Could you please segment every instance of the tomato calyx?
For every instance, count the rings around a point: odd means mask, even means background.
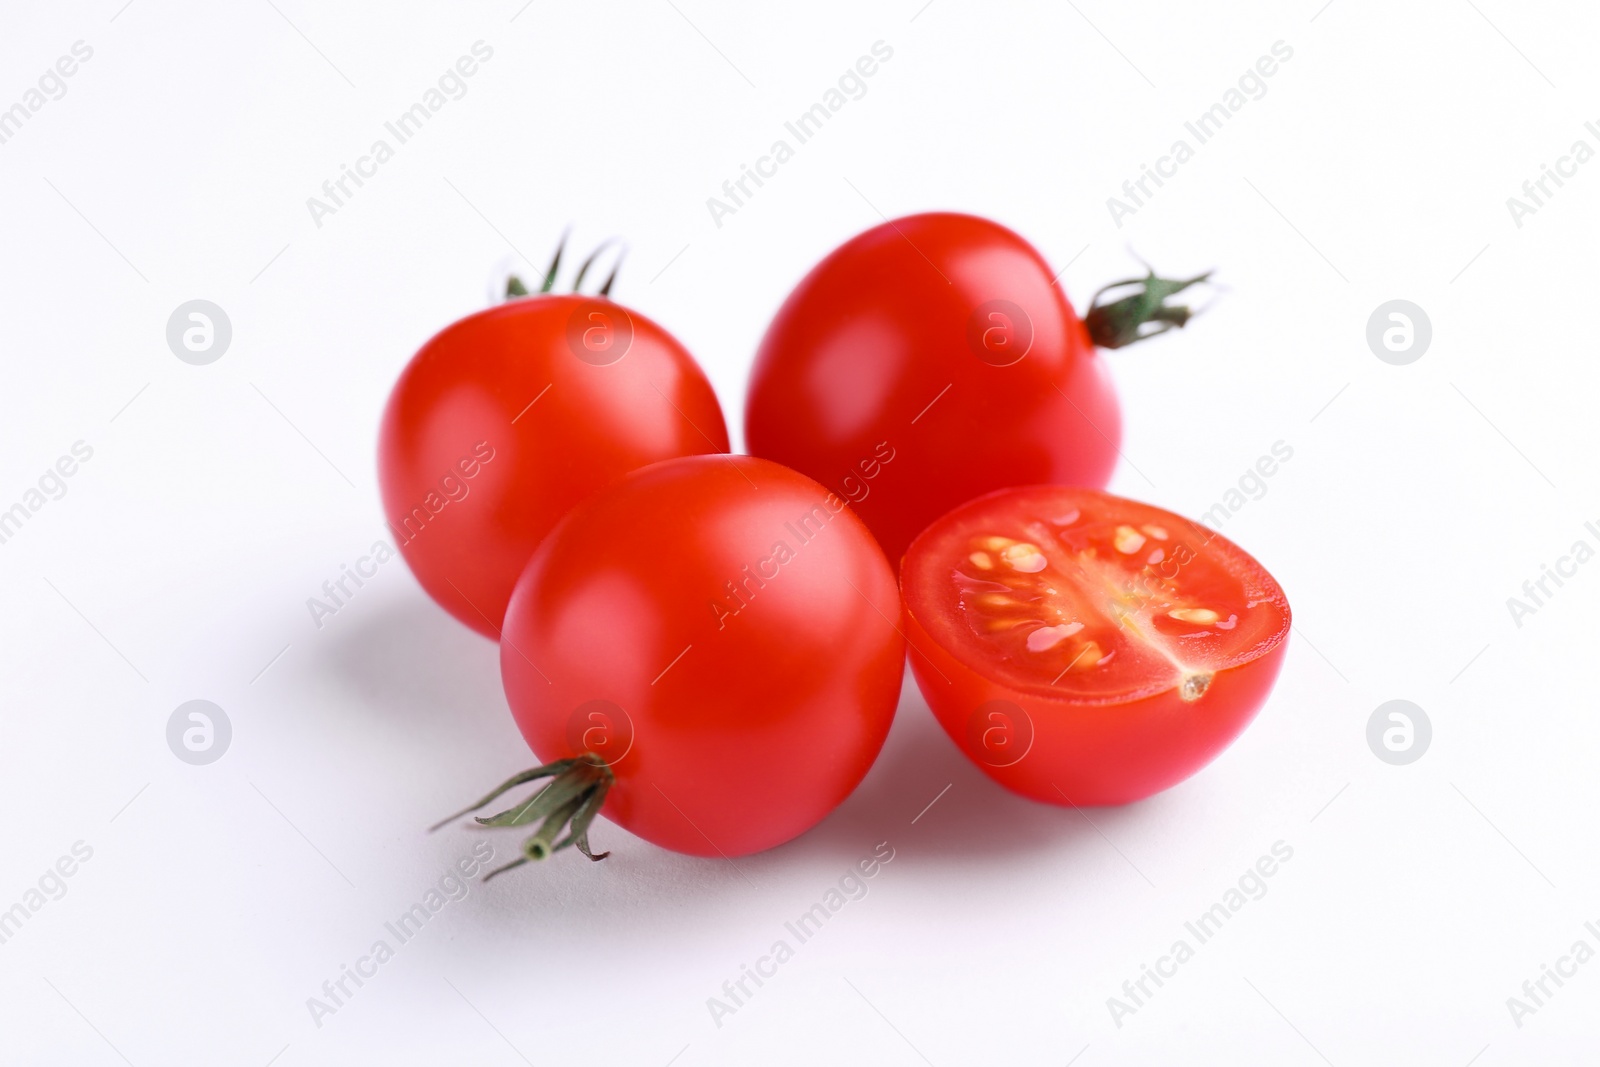
[[[538,290],[538,295],[553,291],[566,241],[571,230],[564,231]],[[606,249],[616,243],[616,238],[607,238],[581,264],[573,284],[573,291],[578,293],[589,270]],[[533,295],[519,276],[513,273],[507,278],[505,300]],[[624,246],[619,253],[608,277],[597,291],[597,295],[608,298],[627,250]]]
[[[518,827],[541,821],[539,829],[522,844],[521,858],[485,874],[483,882],[528,862],[542,860],[573,844],[592,862],[606,858],[610,853],[593,854],[588,841],[588,831],[616,777],[604,759],[590,751],[577,757],[554,761],[514,775],[477,802],[430,827],[431,832],[485,806],[516,786],[547,777],[552,779],[521,804],[493,816],[474,818],[478,824],[491,827]]]
[[[1108,284],[1095,293],[1084,322],[1094,343],[1101,348],[1116,349],[1184,326],[1198,312],[1186,305],[1165,303],[1168,299],[1194,285],[1208,281],[1212,272],[1208,271],[1189,279],[1167,279],[1158,277],[1152,268],[1146,276]],[[1137,290],[1107,303],[1101,303],[1102,297],[1115,290],[1131,287]]]

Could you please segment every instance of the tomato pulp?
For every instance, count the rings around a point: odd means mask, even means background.
[[[1104,360],[1042,256],[1025,240],[1000,224],[965,214],[933,213],[901,218],[864,232],[832,252],[803,279],[782,306],[761,343],[750,385],[745,434],[751,452],[793,466],[847,497],[896,565],[913,537],[936,518],[966,501],[1004,486],[1051,483],[1104,487],[1118,457],[1122,418]]]
[[[1077,806],[1127,803],[1173,786],[1206,765],[1242,731],[1262,705],[1281,667],[1292,617],[1284,591],[1260,564],[1223,536],[1172,513],[1092,489],[1038,486],[1002,490],[970,502],[935,522],[911,544],[900,577],[913,671],[930,708],[954,741],[995,781],[1034,800]]]
[[[483,633],[498,638],[510,592],[536,546],[571,507],[629,471],[665,458],[728,450],[726,427],[712,387],[687,351],[660,325],[607,299],[578,295],[546,295],[517,299],[462,319],[429,340],[405,368],[388,400],[380,429],[379,472],[385,516],[402,553],[425,590],[457,619]]]
[[[632,832],[664,848],[696,855],[735,856],[773,847],[809,829],[846,798],[870,768],[890,727],[903,677],[904,643],[898,631],[899,598],[892,570],[870,533],[839,497],[793,470],[748,456],[698,456],[667,461],[636,471],[574,509],[534,552],[510,602],[501,643],[502,675],[512,711],[533,753],[546,762],[594,754],[610,768],[603,812]]]

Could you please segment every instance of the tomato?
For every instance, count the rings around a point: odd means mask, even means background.
[[[1040,486],[1004,489],[970,502],[935,522],[911,544],[900,577],[913,671],[929,706],[951,738],[995,781],[1034,800],[1078,806],[1127,803],[1168,788],[1204,767],[1244,729],[1266,699],[1285,655],[1292,614],[1282,589],[1260,564],[1220,534],[1164,510],[1087,488]]]
[[[728,438],[720,407],[704,374],[678,341],[652,321],[606,299],[579,295],[544,295],[515,300],[466,317],[428,341],[403,371],[387,403],[380,432],[380,483],[385,515],[401,552],[426,591],[456,618],[486,635],[498,636],[511,590],[534,549],[569,508],[633,469],[667,458],[728,450]]]
[[[794,471],[758,458],[697,456],[665,461],[635,472],[577,507],[549,534],[531,558],[510,603],[501,644],[502,675],[510,707],[528,744],[539,758],[556,764],[555,798],[519,823],[514,808],[499,825],[516,825],[554,814],[573,821],[568,837],[588,852],[580,819],[602,803],[609,818],[656,845],[692,855],[732,857],[771,848],[809,829],[846,798],[870,768],[890,727],[903,677],[904,643],[897,627],[900,605],[893,571],[866,527],[836,495]],[[565,842],[559,820],[542,839],[530,839],[523,856],[539,859]]]
[[[746,409],[746,439],[751,452],[795,467],[847,497],[896,564],[914,535],[949,509],[1004,486],[1051,483],[1104,487],[1118,457],[1122,417],[1098,344],[1115,347],[1185,323],[1189,309],[1164,305],[1165,298],[1205,278],[1171,282],[1153,277],[1126,282],[1140,291],[1090,314],[1091,329],[1080,320],[1043,257],[1024,238],[993,222],[969,215],[938,213],[904,217],[864,232],[832,252],[801,281],[779,311],[760,345]]]

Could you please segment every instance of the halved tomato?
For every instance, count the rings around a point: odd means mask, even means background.
[[[1215,531],[1156,507],[1085,488],[1039,486],[1000,490],[967,503],[939,519],[912,542],[902,567],[901,582],[913,670],[930,708],[956,743],[996,781],[1035,800],[1076,806],[1118,804],[1140,799],[1180,782],[1204,766],[1242,731],[1266,699],[1284,658],[1292,615],[1281,587],[1254,558]]]

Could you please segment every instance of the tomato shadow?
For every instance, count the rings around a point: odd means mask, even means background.
[[[489,869],[514,860],[530,829],[486,830],[465,819],[427,835],[421,828],[482,793],[485,788],[536,762],[514,721],[502,688],[498,645],[464,626],[414,588],[392,591],[361,614],[333,619],[312,650],[309,667],[319,689],[333,693],[332,707],[381,751],[385,777],[405,781],[404,795],[385,810],[406,813],[399,825],[408,845],[430,853],[442,871],[486,842],[494,849]],[[736,862],[681,855],[651,845],[602,816],[590,833],[595,849],[613,851],[607,861],[590,864],[574,849],[472,890],[479,916],[471,924],[492,938],[514,929],[579,951],[586,941],[645,939],[663,914],[685,914],[686,929],[696,929],[701,908],[713,924],[718,896],[749,896],[753,888],[772,886],[775,879],[757,876],[751,867],[762,857],[741,857]],[[625,914],[638,919],[637,929],[621,918]]]
[[[969,865],[1014,862],[1021,866],[1035,866],[1041,854],[1086,848],[1106,848],[1103,832],[1142,818],[1137,806],[1081,812],[1071,808],[1038,803],[1009,792],[989,778],[960,751],[936,721],[908,673],[893,728],[874,767],[852,796],[818,827],[786,848],[809,854],[830,854],[849,862],[869,855],[877,843],[886,840],[906,866],[953,870]]]
[[[423,750],[470,748],[503,738],[510,717],[501,686],[497,645],[456,621],[416,589],[372,605],[354,618],[331,620],[312,653],[312,669],[342,697],[338,705],[350,714],[372,718],[380,730]]]
[[[540,954],[617,949],[652,941],[688,950],[709,932],[727,926],[731,916],[749,909],[760,919],[797,884],[828,884],[886,842],[894,851],[894,870],[971,887],[1011,868],[1037,867],[1043,857],[1102,852],[1139,809],[1097,809],[1088,813],[1028,801],[991,782],[940,729],[908,673],[893,727],[877,762],[857,790],[821,824],[792,842],[760,854],[731,859],[684,856],[651,845],[602,817],[592,830],[593,846],[613,852],[605,862],[590,864],[573,850],[485,885],[474,883],[459,929],[462,939],[499,958],[515,947]],[[497,645],[464,627],[417,591],[395,595],[324,633],[313,655],[312,670],[339,695],[338,712],[383,735],[389,772],[410,781],[402,808],[417,815],[408,825],[456,807],[481,785],[527,765],[531,756],[515,726],[501,690]],[[466,822],[416,839],[443,870],[486,840],[494,849],[493,867],[513,860],[525,831],[488,831]]]

